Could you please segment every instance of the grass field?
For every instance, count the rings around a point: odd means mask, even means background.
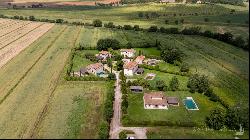
[[[64,82],[59,85],[55,91],[55,95],[50,105],[49,112],[46,117],[42,123],[36,138],[94,138],[98,138],[97,134],[98,130],[98,126],[102,119],[103,103],[105,101],[107,89],[108,89],[110,84],[103,82]]]
[[[118,7],[104,8],[98,8],[92,7],[89,9],[85,7],[72,8],[48,9],[32,9],[24,10],[0,9],[0,13],[10,16],[18,15],[27,16],[33,15],[38,18],[46,18],[51,19],[62,18],[68,21],[75,21],[92,22],[93,19],[100,19],[105,22],[111,21],[115,23],[120,25],[129,24],[133,25],[137,24],[142,27],[146,28],[152,25],[162,26],[167,27],[175,27],[182,28],[197,25],[201,26],[204,31],[206,29],[218,32],[224,32],[229,31],[237,35],[248,36],[249,27],[246,23],[248,20],[249,11],[248,10],[248,6],[244,7],[240,6],[226,6],[221,4],[215,5],[206,5],[202,4],[198,5],[194,4],[188,4],[184,5],[178,4],[159,4],[152,3],[148,4],[138,4],[126,6]],[[147,20],[144,15],[141,19],[138,15],[139,12],[148,13],[150,17],[151,12],[155,12],[161,15],[160,17],[151,17]],[[184,19],[184,24],[175,25],[173,21],[183,19]],[[232,9],[237,10],[233,14],[229,14]],[[164,22],[167,18],[169,20],[169,24],[165,24]],[[203,18],[209,18],[209,22],[205,22]],[[198,16],[195,15],[197,12]],[[230,23],[227,21],[230,20]],[[176,16],[172,15],[176,14]]]
[[[147,136],[148,139],[204,139],[208,138],[213,139],[233,139],[236,137],[235,133],[237,132],[233,131],[224,130],[222,131],[205,130],[200,130],[193,128],[185,128],[177,127],[179,128],[171,127],[159,127],[155,128],[152,128],[148,129]],[[249,137],[248,132],[245,132],[243,136],[236,136],[243,139],[248,139]]]
[[[174,96],[178,98],[180,105],[181,106],[176,107],[172,107],[170,106],[168,110],[148,110],[144,109],[143,100],[143,94],[129,94],[129,104],[127,117],[129,118],[127,122],[125,118],[123,121],[123,125],[130,125],[134,126],[135,124],[138,125],[146,125],[142,123],[144,122],[148,122],[161,121],[167,121],[171,123],[177,124],[190,123],[190,122],[194,123],[199,126],[203,126],[205,117],[206,116],[210,113],[209,111],[218,106],[222,107],[219,103],[215,103],[211,101],[206,97],[203,95],[197,93],[193,94],[189,92],[185,91],[179,91],[171,92],[173,91],[169,91],[165,92],[166,97],[167,96]],[[188,111],[183,104],[183,100],[184,98],[192,96],[197,105],[199,109],[198,111]]]

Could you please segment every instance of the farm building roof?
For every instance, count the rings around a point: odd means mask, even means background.
[[[155,105],[163,105],[167,106],[168,104],[166,98],[163,93],[164,92],[153,92],[149,93],[145,93],[143,97],[144,99],[144,104]]]
[[[141,86],[130,86],[130,90],[143,90],[143,87]]]
[[[139,56],[134,60],[137,61],[143,61],[145,58],[145,56],[141,55]]]
[[[130,69],[128,70],[134,69],[137,65],[138,67],[138,63],[134,61],[130,61],[130,62],[124,64],[124,69]]]
[[[168,104],[178,104],[179,102],[177,97],[167,97],[167,100]]]
[[[102,63],[94,63],[96,64],[91,64],[86,67],[88,69],[95,69],[95,70],[100,68],[104,66],[103,65]]]

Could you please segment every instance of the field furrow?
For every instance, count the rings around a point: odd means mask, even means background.
[[[2,49],[6,47],[8,45],[15,41],[24,36],[30,32],[34,30],[40,26],[44,24],[45,23],[31,23],[33,24],[29,24],[29,25],[24,27],[21,29],[11,33],[5,36],[0,37],[0,49]]]
[[[1,50],[0,54],[0,58],[1,62],[0,63],[0,67],[1,67],[5,64],[11,59],[21,52],[21,51],[27,47],[36,40],[49,30],[55,25],[53,24],[45,24],[41,26],[40,26],[36,29],[32,31],[26,35],[22,37],[16,41],[7,46],[3,49]]]
[[[56,41],[60,34],[64,31],[65,27],[58,26],[54,26],[53,28],[38,40],[34,42],[31,46],[26,49],[15,58],[6,65],[1,68],[0,73],[0,98],[1,102],[7,97],[18,84],[27,74],[41,57],[44,55],[51,45]],[[14,69],[14,68],[18,68],[18,74]]]
[[[4,36],[11,33],[21,29],[31,23],[33,23],[29,21],[25,21],[23,22],[19,23],[21,24],[16,24],[16,25],[10,28],[5,29],[0,31],[0,37]]]
[[[68,27],[62,34],[53,44],[49,49],[44,55],[31,70],[27,75],[18,85],[13,91],[13,92],[0,106],[0,114],[5,114],[4,116],[0,116],[0,137],[5,138],[25,138],[29,137],[39,113],[42,111],[44,106],[48,100],[51,93],[54,89],[57,83],[58,78],[64,66],[69,54],[72,47],[74,38],[77,33],[78,29],[77,27]]]

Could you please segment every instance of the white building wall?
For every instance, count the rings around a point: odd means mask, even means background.
[[[133,76],[133,70],[124,69],[124,75],[127,76]]]

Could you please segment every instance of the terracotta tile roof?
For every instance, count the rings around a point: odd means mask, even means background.
[[[134,60],[137,61],[143,61],[145,58],[145,56],[141,55],[139,56]]]
[[[130,52],[135,53],[137,51],[133,49],[122,49],[119,51],[124,52]]]
[[[134,69],[137,65],[138,67],[138,63],[134,61],[130,61],[130,62],[124,64],[124,69],[130,69],[128,70]]]
[[[88,69],[90,69],[91,68],[96,70],[104,66],[103,65],[102,63],[94,63],[96,64],[91,64],[86,67]]]
[[[107,55],[105,54],[111,54],[107,51],[103,51],[103,50],[98,53],[101,54]]]
[[[164,92],[153,92],[149,93],[145,93],[143,99],[144,97],[144,104],[157,105],[163,105],[167,106],[168,105],[167,100],[163,93]]]

